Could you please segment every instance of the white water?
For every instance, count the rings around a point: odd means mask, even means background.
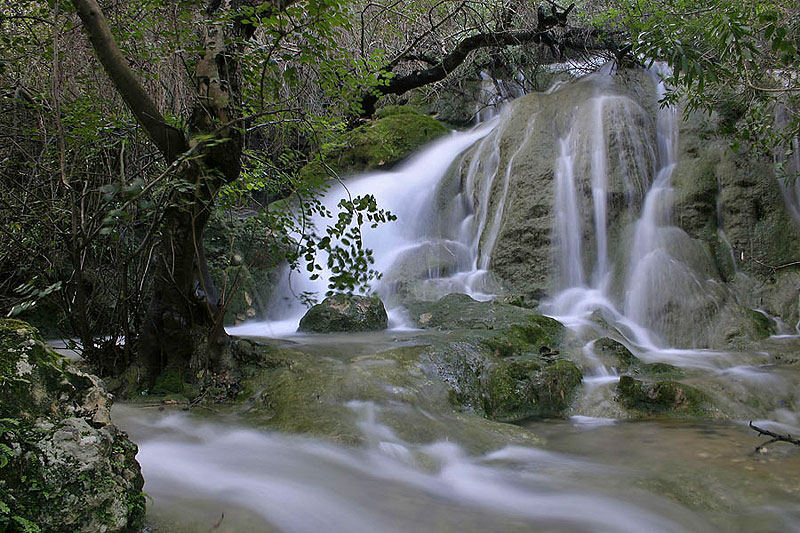
[[[561,289],[552,300],[543,304],[543,311],[572,327],[588,326],[590,314],[597,311],[618,325],[629,342],[654,350],[660,343],[647,328],[646,318],[640,308],[652,302],[652,291],[647,289],[655,285],[657,281],[653,266],[660,264],[662,268],[671,268],[671,262],[657,263],[665,260],[664,247],[658,236],[659,229],[668,223],[670,206],[670,177],[675,165],[674,156],[677,139],[676,111],[671,107],[659,110],[656,125],[656,138],[651,143],[646,139],[635,139],[628,154],[608,154],[607,131],[619,139],[628,134],[635,107],[639,106],[627,97],[604,94],[602,81],[597,83],[597,95],[577,110],[568,136],[560,141],[560,154],[556,163],[556,184],[554,245],[560,274]],[[612,292],[610,281],[615,272],[609,257],[608,211],[609,205],[607,168],[610,157],[619,157],[624,166],[627,191],[635,191],[640,184],[654,183],[647,189],[641,214],[636,222],[633,243],[629,256],[628,276],[623,291],[625,301],[619,301]],[[587,260],[582,245],[584,231],[580,214],[582,207],[577,190],[580,183],[587,183],[591,190],[594,254],[589,277],[585,272]],[[656,160],[657,177],[653,180],[642,174],[642,169],[653,167]],[[575,168],[587,168],[589,176],[576,175]],[[664,90],[660,79],[656,79],[659,100]],[[619,119],[617,123],[609,125],[607,115]],[[581,165],[580,158],[589,157],[588,165]],[[628,194],[628,201],[636,200],[636,194]],[[592,76],[608,76],[604,71]]]
[[[456,443],[441,441],[420,445],[405,442],[379,421],[380,408],[372,403],[352,402],[348,405],[361,420],[359,424],[368,444],[360,449],[337,446],[323,441],[219,424],[201,424],[182,413],[133,421],[126,419],[133,414],[119,409],[116,416],[128,424],[128,428],[139,443],[139,457],[147,483],[144,490],[162,507],[182,508],[186,518],[208,514],[211,524],[223,515],[223,530],[244,531],[243,524],[237,524],[237,509],[264,521],[246,526],[252,530],[265,530],[268,526],[284,532],[336,531],[341,532],[476,531],[525,531],[536,530],[617,532],[714,530],[708,522],[684,508],[652,495],[645,502],[632,491],[610,494],[602,480],[629,474],[576,457],[538,449],[510,446],[472,457]],[[577,426],[591,428],[609,424],[608,420],[580,418],[575,421]]]
[[[589,341],[582,350],[589,365],[582,394],[589,406],[563,423],[535,421],[530,429],[537,435],[556,425],[552,438],[567,447],[588,450],[584,455],[510,446],[472,456],[443,429],[422,443],[404,441],[382,421],[382,409],[419,407],[392,398],[381,405],[365,402],[348,403],[366,441],[362,448],[339,446],[328,441],[242,428],[232,424],[205,424],[176,413],[127,428],[138,442],[147,491],[160,507],[180,508],[184,515],[209,515],[211,525],[225,512],[222,530],[339,531],[712,531],[721,516],[730,516],[722,530],[796,530],[800,510],[782,500],[772,501],[771,486],[796,478],[797,461],[763,478],[766,467],[748,456],[753,438],[742,428],[725,429],[739,438],[711,440],[704,434],[720,428],[693,423],[651,427],[650,423],[625,424],[607,405],[595,408],[618,377],[610,361],[600,360]],[[628,142],[626,153],[608,153],[626,134],[632,116],[642,111],[633,100],[606,92],[600,79],[596,95],[578,109],[572,126],[559,141],[554,167],[555,191],[554,257],[561,273],[559,292],[544,306],[550,314],[576,330],[594,324],[592,314],[598,311],[644,362],[672,362],[692,372],[718,377],[718,385],[742,396],[761,389],[759,415],[782,420],[781,431],[797,431],[798,418],[793,408],[776,407],[793,395],[793,381],[772,373],[759,353],[744,356],[711,351],[671,349],[651,330],[660,295],[676,288],[676,280],[703,292],[703,279],[668,246],[671,235],[671,177],[675,164],[676,126],[674,109],[660,110],[650,138]],[[428,267],[423,285],[433,293],[465,292],[481,299],[488,295],[481,284],[499,234],[513,176],[513,162],[531,140],[537,117],[529,116],[525,136],[502,169],[500,165],[501,132],[508,117],[501,116],[473,131],[454,134],[431,146],[394,171],[366,174],[346,182],[351,195],[374,193],[380,206],[395,213],[399,220],[365,234],[365,244],[375,250],[376,267],[389,274],[375,289],[391,303],[393,271],[416,253],[432,258],[443,252],[454,256],[453,268]],[[283,335],[294,333],[303,311],[293,293],[325,290],[325,277],[315,283],[300,274],[287,281],[275,309],[279,321],[233,328],[238,334]],[[611,235],[609,169],[614,157],[623,161],[627,208],[631,217],[630,249],[620,256],[618,235]],[[446,171],[469,148],[476,154],[458,169],[461,185],[452,219],[434,217],[437,190]],[[330,209],[347,193],[337,187],[324,200]],[[764,514],[750,521],[740,520],[762,494],[767,494],[752,507]],[[331,338],[321,338],[325,348],[314,354],[331,357]],[[689,440],[669,436],[676,426],[690,434]],[[612,117],[620,121],[610,133],[604,122]],[[776,494],[797,494],[796,483]],[[436,412],[422,415],[436,421]]]
[[[482,141],[498,123],[497,117],[466,132],[455,132],[425,148],[394,170],[372,172],[345,180],[345,185],[334,184],[323,198],[323,205],[336,215],[339,200],[370,194],[374,195],[379,207],[394,214],[398,220],[383,224],[376,228],[362,227],[365,247],[373,250],[375,261],[374,268],[386,274],[385,280],[373,283],[373,288],[389,307],[390,327],[403,328],[402,310],[393,305],[392,269],[409,258],[413,264],[425,263],[426,258],[435,264],[437,256],[448,255],[454,258],[455,272],[439,272],[435,266],[426,273],[428,281],[438,283],[441,293],[463,292],[477,299],[486,299],[492,295],[483,292],[482,277],[486,271],[478,268],[478,242],[473,228],[475,215],[464,221],[465,235],[461,241],[443,238],[434,223],[436,190],[445,172],[462,152],[480,140],[479,150],[485,150],[489,163],[480,169],[489,173],[497,171],[497,163],[491,156],[497,153],[497,146],[485,147]],[[290,273],[287,269],[271,303],[270,322],[252,323],[227,329],[232,334],[282,336],[295,333],[300,319],[307,310],[297,296],[305,292],[316,294],[319,299],[324,296],[331,273],[324,268],[318,280],[312,280],[306,271]],[[317,216],[312,221],[319,230],[331,221]],[[481,227],[485,226],[486,213],[478,213]],[[471,168],[470,179],[475,179]]]

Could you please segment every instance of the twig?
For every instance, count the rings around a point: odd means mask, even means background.
[[[793,438],[790,434],[783,435],[755,426],[751,420],[748,427],[758,432],[759,436],[769,436],[771,438],[755,448],[754,452],[757,453],[766,445],[776,442],[788,442],[797,446],[800,446],[800,439]]]
[[[223,521],[225,516],[223,511],[217,523],[212,526],[210,530],[211,531],[213,531],[219,529]]]

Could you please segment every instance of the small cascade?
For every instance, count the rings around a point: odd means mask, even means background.
[[[402,327],[402,312],[396,297],[399,291],[414,290],[417,297],[429,292],[433,298],[452,292],[463,292],[479,299],[487,299],[492,295],[484,293],[483,272],[476,271],[478,243],[473,239],[458,239],[458,230],[436,222],[436,191],[444,174],[462,152],[476,143],[485,156],[484,162],[468,172],[474,181],[479,171],[488,175],[490,182],[497,170],[497,147],[484,140],[499,122],[496,118],[466,132],[456,132],[426,148],[395,170],[372,172],[347,180],[345,185],[335,184],[324,196],[323,203],[328,210],[336,214],[339,201],[344,198],[371,194],[375,196],[379,206],[398,216],[396,221],[383,224],[375,229],[363,228],[364,245],[374,251],[375,268],[384,274],[383,279],[373,284],[373,288],[388,306],[391,326]],[[236,331],[241,334],[262,334],[280,336],[294,333],[301,318],[307,309],[297,297],[302,293],[324,295],[331,273],[324,269],[314,281],[307,272],[292,272],[286,267],[271,303],[270,322],[244,325]],[[311,221],[317,228],[324,228],[330,221],[319,216]],[[456,224],[461,227],[475,219],[473,215],[463,222],[459,219]],[[485,219],[486,213],[477,214]]]
[[[558,243],[557,254],[558,258],[557,263],[563,287],[575,287],[584,285],[583,264],[581,241],[582,235],[578,201],[575,181],[572,133],[559,141],[560,154],[556,163],[555,177],[556,181],[555,206],[556,217],[555,230],[555,242]]]
[[[497,239],[505,210],[514,162],[521,152],[528,146],[536,120],[536,114],[528,120],[523,138],[515,152],[510,157],[503,176],[502,191],[499,199],[494,206],[494,212],[491,218],[491,224],[484,228],[486,231],[482,248],[477,258],[476,268],[483,270],[488,270],[492,252]],[[489,218],[490,202],[487,194],[482,205],[486,212],[484,218]],[[488,194],[493,180],[485,186]],[[480,230],[475,235],[479,237],[485,232]]]
[[[609,72],[603,71],[586,78],[595,78],[595,95],[575,109],[569,133],[559,141],[559,154],[555,162],[555,218],[553,243],[559,290],[553,299],[543,304],[543,311],[571,326],[587,325],[591,314],[597,312],[618,325],[620,332],[638,345],[653,346],[652,336],[638,321],[628,316],[621,298],[615,293],[612,281],[626,270],[618,261],[612,262],[610,247],[612,239],[609,217],[611,197],[608,170],[613,166],[622,182],[616,186],[625,190],[626,210],[632,213],[647,189],[641,216],[636,224],[633,250],[630,257],[631,271],[657,246],[656,229],[668,216],[668,179],[674,164],[671,159],[674,149],[666,137],[675,137],[676,127],[673,123],[658,121],[656,142],[638,137],[627,131],[645,112],[628,97],[607,92]],[[658,175],[653,186],[648,189],[650,169],[658,168]],[[674,111],[669,109],[659,115],[674,116]],[[618,153],[611,153],[608,146],[614,146]],[[588,208],[591,212],[591,218],[584,215]]]

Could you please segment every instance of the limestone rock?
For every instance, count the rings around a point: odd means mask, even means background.
[[[659,415],[668,414],[674,416],[707,416],[711,411],[710,399],[706,394],[692,386],[675,381],[660,381],[653,383],[646,383],[629,376],[622,376],[617,386],[618,400],[627,408],[642,414],[653,415]]]
[[[3,421],[0,425],[0,501],[8,505],[8,512],[0,507],[0,530],[21,528],[27,521],[46,531],[110,532],[136,530],[143,524],[145,507],[140,468],[135,459],[137,448],[110,420],[111,398],[98,378],[75,369],[43,342],[35,329],[20,321],[2,319],[0,323],[0,403]]]
[[[323,302],[312,307],[301,320],[298,331],[321,333],[334,332],[373,331],[386,329],[388,325],[388,316],[382,302],[379,298],[354,295],[337,294],[326,298]]]
[[[565,360],[547,361],[537,358],[520,358],[516,357],[500,361],[489,369],[484,379],[483,397],[486,414],[493,419],[503,421],[517,421],[532,417],[560,416],[568,407],[582,379],[581,372],[573,362]]]

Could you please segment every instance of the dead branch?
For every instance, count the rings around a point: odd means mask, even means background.
[[[800,439],[794,438],[789,434],[783,435],[755,426],[751,420],[749,423],[749,427],[755,431],[758,432],[759,436],[767,436],[772,437],[755,448],[754,452],[757,453],[766,446],[775,442],[787,442],[800,447]]]

